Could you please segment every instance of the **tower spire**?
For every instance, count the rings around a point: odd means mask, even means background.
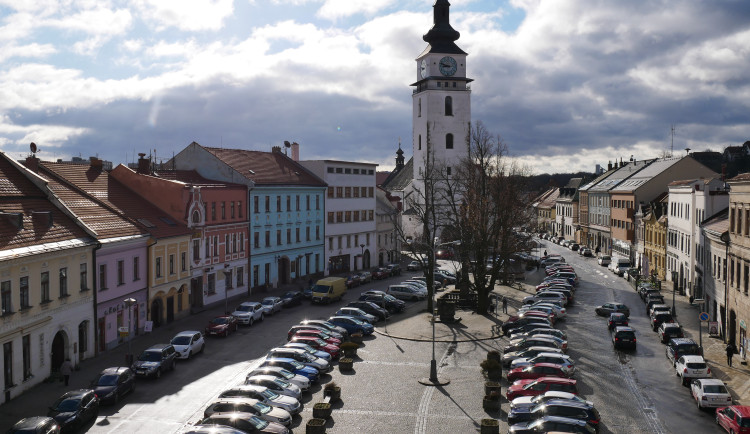
[[[433,6],[433,27],[423,36],[423,40],[429,43],[432,48],[430,51],[451,54],[467,54],[454,43],[459,39],[460,33],[451,27],[449,16],[450,3],[446,0],[436,0]]]

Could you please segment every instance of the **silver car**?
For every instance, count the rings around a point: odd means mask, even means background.
[[[183,359],[189,359],[193,354],[202,353],[205,347],[205,341],[202,333],[198,331],[184,331],[177,334],[171,341],[171,343],[175,349],[178,358]]]
[[[277,393],[299,399],[302,392],[299,387],[287,381],[271,375],[255,375],[246,377],[245,382],[246,385],[257,385],[266,387]]]
[[[255,398],[268,405],[280,407],[293,415],[297,414],[301,411],[302,407],[298,400],[289,396],[281,395],[263,386],[249,385],[240,385],[223,391],[218,398],[236,397]]]
[[[281,311],[283,307],[283,300],[279,297],[265,297],[261,302],[266,315],[272,315],[277,312]]]
[[[289,426],[292,421],[292,415],[287,411],[281,408],[268,405],[257,399],[249,398],[223,398],[215,401],[208,405],[204,412],[204,417],[209,417],[215,413],[242,412],[251,413],[267,421],[279,423],[285,426]]]
[[[276,366],[266,366],[255,369],[248,374],[247,377],[251,377],[257,375],[271,375],[289,382],[298,386],[303,392],[309,390],[310,386],[310,379],[302,375],[296,374],[284,368]]]
[[[263,321],[265,314],[265,309],[259,302],[244,302],[238,306],[236,310],[232,314],[240,324],[252,325],[256,321]]]

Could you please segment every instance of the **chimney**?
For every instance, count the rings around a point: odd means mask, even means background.
[[[151,173],[150,168],[150,162],[151,164],[150,158],[145,158],[146,154],[144,153],[139,153],[138,165],[137,172],[139,174],[143,174],[147,175]]]
[[[90,162],[90,167],[97,170],[101,171],[102,169],[103,164],[102,160],[96,157],[92,156],[90,158],[89,156]]]
[[[28,156],[26,159],[25,166],[30,170],[33,172],[38,173],[38,169],[39,159],[32,155],[33,156]]]
[[[611,161],[608,161],[608,171],[611,171],[613,167],[612,168],[612,164]]]
[[[297,142],[293,142],[291,145],[291,149],[292,157],[293,160],[298,162],[299,160],[299,145]]]
[[[272,153],[281,153],[281,147],[279,146],[272,146]]]

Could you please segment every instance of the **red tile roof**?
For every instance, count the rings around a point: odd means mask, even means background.
[[[183,182],[183,183],[197,186],[210,187],[233,187],[248,188],[244,185],[222,182],[205,178],[199,174],[196,170],[157,170],[151,175],[153,176],[168,180]]]
[[[66,193],[66,198],[73,201],[76,208],[86,215],[87,219],[96,219],[96,209],[84,201],[98,202],[119,218],[108,216],[109,219],[96,226],[107,236],[116,236],[118,229],[122,229],[122,236],[131,235],[145,231],[158,238],[183,235],[190,232],[185,224],[172,219],[164,212],[110,176],[108,172],[82,165],[61,163],[41,162],[40,171],[47,171],[47,176],[56,177],[60,184],[66,184],[65,189],[74,191],[78,194],[84,194],[77,199],[70,192]]]
[[[209,152],[257,185],[287,185],[324,187],[328,184],[307,170],[299,163],[279,152],[269,152],[203,147]]]
[[[60,243],[76,240],[87,242],[93,242],[86,232],[53,203],[47,199],[46,193],[29,180],[26,175],[9,161],[7,155],[3,153],[0,157],[0,211],[7,213],[22,213],[22,227],[17,227],[11,222],[12,216],[0,216],[0,250],[30,247],[51,243]],[[52,217],[52,225],[49,227],[49,212]]]

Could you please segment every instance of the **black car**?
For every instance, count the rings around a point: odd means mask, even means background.
[[[373,315],[380,321],[384,320],[390,317],[390,313],[386,309],[382,308],[376,304],[368,301],[353,301],[346,306],[358,308],[367,313]]]
[[[677,323],[662,323],[658,331],[661,342],[667,344],[672,338],[683,338],[684,336],[681,326]]]
[[[365,301],[374,303],[378,306],[387,310],[391,313],[401,312],[406,308],[406,303],[402,300],[397,299],[389,294],[364,294],[360,296],[359,301]]]
[[[650,317],[651,327],[653,331],[657,331],[662,323],[670,323],[675,321],[671,313],[667,313],[662,311],[658,311],[653,313]]]
[[[629,318],[630,310],[627,305],[621,303],[613,302],[609,302],[595,308],[595,313],[600,316],[607,316],[613,313],[622,313]]]
[[[297,305],[300,305],[302,301],[305,297],[302,291],[290,291],[282,295],[281,298],[283,302],[283,307],[289,307]]]
[[[635,330],[629,327],[624,327],[620,326],[615,328],[611,336],[612,341],[614,349],[625,348],[636,349],[637,339],[635,335]]]
[[[611,313],[608,320],[608,327],[610,331],[614,330],[617,326],[628,326],[628,319],[624,313]]]
[[[12,428],[7,431],[7,434],[56,434],[60,433],[60,426],[52,417],[35,416],[22,419],[14,424]]]
[[[529,409],[520,409],[520,411],[511,411],[508,416],[508,423],[509,425],[536,420],[548,416],[555,416],[582,420],[594,427],[597,432],[600,421],[600,415],[593,405],[588,403],[578,401],[563,399],[554,399],[539,404]]]
[[[650,287],[643,287],[639,290],[639,294],[641,298],[641,299],[645,301],[648,296],[655,295],[661,295],[661,293],[658,289]]]
[[[112,367],[104,370],[93,380],[90,386],[94,391],[101,403],[107,402],[113,404],[117,404],[122,396],[135,390],[135,374],[130,368],[124,367]]]
[[[74,431],[81,428],[90,420],[96,418],[99,412],[99,400],[93,390],[89,389],[80,389],[67,392],[60,397],[55,402],[49,409],[48,416],[54,418],[63,431]]]
[[[666,346],[666,356],[674,366],[676,360],[685,355],[702,355],[701,349],[692,339],[684,338],[672,338]]]
[[[661,296],[651,295],[646,298],[646,310],[645,308],[646,315],[649,315],[649,313],[653,305],[658,304],[664,304],[664,298]]]
[[[172,344],[157,344],[143,351],[134,364],[133,369],[137,376],[160,378],[163,373],[168,370],[174,370],[176,363],[177,353]]]
[[[596,433],[596,429],[584,421],[576,419],[563,417],[551,416],[546,416],[530,422],[524,422],[510,426],[508,433],[516,434],[556,432],[576,433],[589,434]]]
[[[390,270],[391,276],[401,275],[401,268],[399,264],[390,264],[385,266],[387,267],[386,268]]]

